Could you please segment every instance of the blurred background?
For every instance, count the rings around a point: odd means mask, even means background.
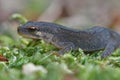
[[[120,33],[120,4],[119,6],[120,0],[0,0],[0,34],[6,34],[11,36],[14,37],[16,36],[17,30],[16,29],[19,24],[17,24],[13,22],[10,21],[10,17],[12,14],[19,13],[24,16],[29,20],[40,21],[44,21],[55,22],[69,27],[78,28],[82,29],[94,26],[100,26],[107,27],[111,28]]]

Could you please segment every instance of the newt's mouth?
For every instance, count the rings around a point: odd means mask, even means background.
[[[32,38],[36,39],[36,36],[35,36],[31,34],[26,30],[22,29],[18,27],[18,31],[17,29],[19,35],[20,35],[26,38]]]
[[[38,35],[32,34],[25,32],[26,33],[22,32],[18,32],[19,35],[25,38],[36,39],[40,39]]]
[[[18,34],[25,38],[27,38],[38,39],[38,37],[34,35],[28,33],[24,33],[18,32]]]

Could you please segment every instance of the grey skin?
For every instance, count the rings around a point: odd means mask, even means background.
[[[58,48],[61,49],[56,53],[61,54],[62,54],[66,52],[71,50],[71,49],[75,50],[79,48],[83,49],[83,51],[88,52],[90,52],[98,50],[103,50],[102,54],[101,55],[102,58],[109,56],[115,49],[120,47],[120,35],[114,31],[110,29],[102,27],[95,27],[84,30],[82,30],[72,29],[58,24],[47,22],[38,22],[28,21],[28,22],[24,24],[19,26],[18,29],[18,33],[23,36],[26,37],[37,39],[42,39],[47,42],[52,44]]]

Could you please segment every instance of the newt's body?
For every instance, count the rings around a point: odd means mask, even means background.
[[[68,28],[64,26],[58,24],[46,22],[34,22],[30,21],[18,27],[18,33],[23,35],[24,36],[37,39],[42,39],[49,43],[50,43],[61,49],[57,52],[60,54],[64,54],[63,53],[68,51],[72,49],[75,50],[79,48],[83,49],[83,51],[85,51],[89,52],[103,49],[104,50],[101,56],[101,57],[105,57],[111,54],[116,48],[120,47],[120,35],[114,31],[111,30],[103,27],[95,27],[88,29],[84,30],[80,30]]]

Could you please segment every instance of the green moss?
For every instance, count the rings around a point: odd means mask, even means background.
[[[76,78],[79,80],[119,80],[120,78],[120,58],[118,55],[120,52],[120,50],[115,51],[113,55],[104,60],[102,60],[98,58],[100,54],[96,55],[94,55],[98,53],[95,53],[91,55],[85,55],[82,50],[75,51],[71,51],[60,56],[55,56],[57,55],[50,54],[50,51],[58,50],[55,47],[49,44],[48,44],[41,40],[37,41],[33,40],[28,40],[20,37],[18,41],[13,41],[15,40],[11,38],[6,36],[0,36],[0,38],[2,42],[1,44],[6,44],[0,46],[0,54],[2,54],[6,57],[7,57],[9,61],[7,62],[0,62],[0,72],[1,72],[0,76],[0,80],[13,80],[11,79],[18,80],[59,80],[64,80],[65,76],[69,74],[73,75],[72,77]],[[36,73],[31,74],[33,75],[27,75],[23,74],[22,70],[23,65],[28,63],[32,63],[36,65],[37,66],[42,65],[47,71],[47,73],[43,75],[40,75],[43,73],[39,73],[39,71]],[[18,44],[15,44],[16,43]]]

